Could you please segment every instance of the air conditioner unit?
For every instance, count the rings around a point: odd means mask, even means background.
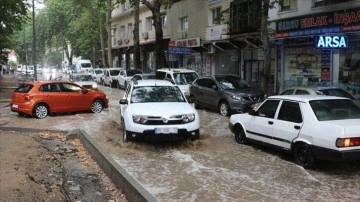
[[[117,40],[117,44],[120,45],[122,44],[122,40]]]
[[[143,32],[142,35],[143,40],[144,39],[148,39],[149,35],[148,36],[148,32]]]
[[[124,39],[124,43],[128,44],[129,43],[129,39]]]
[[[214,54],[216,51],[216,47],[212,45],[209,45],[208,50],[208,54]]]

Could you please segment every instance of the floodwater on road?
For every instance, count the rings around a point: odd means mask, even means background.
[[[123,143],[119,113],[119,100],[123,94],[123,90],[100,86],[110,99],[110,107],[99,114],[83,113],[50,116],[41,120],[33,118],[21,117],[10,111],[7,105],[0,102],[0,118],[5,121],[6,126],[63,130],[81,129],[85,131],[92,137],[113,157],[115,161],[131,175],[159,201],[360,201],[360,162],[341,163],[327,162],[320,162],[319,167],[313,170],[306,170],[295,164],[289,154],[254,145],[240,145],[235,142],[234,137],[228,128],[229,117],[221,117],[218,113],[205,110],[198,110],[201,119],[200,140],[183,142],[172,144]]]

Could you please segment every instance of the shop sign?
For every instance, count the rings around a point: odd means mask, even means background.
[[[187,55],[191,55],[192,51],[192,49],[191,48],[183,47],[169,47],[169,53],[172,54],[178,54]]]
[[[283,38],[301,36],[320,34],[331,33],[336,33],[360,31],[360,8],[355,8],[351,9],[341,10],[336,11],[317,14],[303,16],[291,18],[280,20],[276,22],[276,31],[275,38]]]
[[[169,42],[169,46],[184,47],[199,47],[200,45],[200,37],[198,37],[194,38],[184,39],[172,41]]]
[[[335,35],[316,35],[315,38],[315,48],[326,49],[335,49],[344,48],[348,48],[348,38],[347,36],[339,35],[341,36]]]

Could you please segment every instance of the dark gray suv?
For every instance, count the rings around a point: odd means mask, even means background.
[[[244,80],[240,77],[235,75],[216,75],[212,76],[202,77],[195,80],[190,86],[190,98],[193,101],[196,108],[207,108],[211,109],[218,110],[222,116],[229,116],[236,113],[243,113],[249,111],[253,105],[264,100],[266,96],[265,93],[257,89],[253,88]]]

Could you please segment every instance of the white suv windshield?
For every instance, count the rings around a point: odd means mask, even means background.
[[[186,101],[183,95],[180,90],[177,86],[140,86],[134,88],[131,97],[131,103],[137,103],[156,102],[186,102]]]
[[[196,78],[197,80],[198,76],[195,72],[187,72],[185,73],[175,73],[173,74],[175,82],[178,85],[186,85],[192,83]]]

